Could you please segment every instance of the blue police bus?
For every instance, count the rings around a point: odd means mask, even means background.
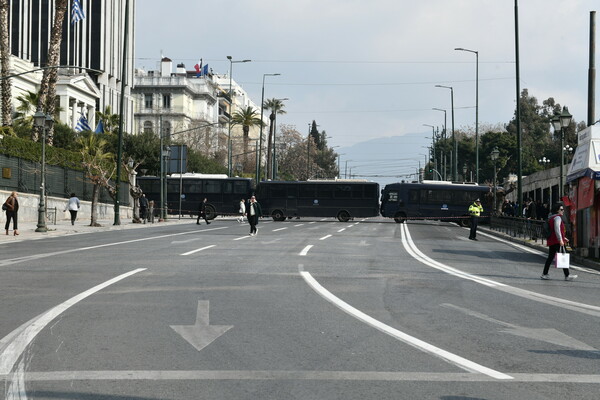
[[[455,222],[465,226],[469,224],[468,206],[479,198],[482,202],[484,212],[482,217],[489,217],[492,208],[493,198],[491,187],[467,183],[456,183],[441,181],[423,181],[423,183],[396,183],[386,185],[382,191],[381,208],[381,213],[383,217],[393,218],[398,224],[410,219],[425,219]]]

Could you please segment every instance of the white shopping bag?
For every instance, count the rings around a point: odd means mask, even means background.
[[[554,266],[557,268],[569,268],[570,260],[570,254],[565,252],[564,246],[559,253],[557,252],[554,259]]]

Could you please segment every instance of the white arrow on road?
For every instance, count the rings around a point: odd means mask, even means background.
[[[596,349],[561,332],[555,329],[549,328],[531,328],[523,327],[498,320],[478,312],[450,304],[445,303],[441,305],[447,308],[451,308],[459,311],[471,316],[506,327],[507,329],[501,330],[501,332],[536,340],[542,341],[563,347],[586,351],[595,351]]]
[[[209,323],[209,301],[198,301],[197,315],[196,320],[194,325],[171,325],[170,327],[174,330],[199,351],[210,344],[234,326],[218,325],[211,326]]]

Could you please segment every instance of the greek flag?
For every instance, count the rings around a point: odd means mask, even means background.
[[[85,15],[81,7],[80,2],[79,0],[73,0],[72,5],[72,9],[71,13],[72,17],[72,24],[74,24],[81,20],[85,18]]]
[[[82,115],[79,120],[75,128],[75,131],[78,132],[87,131],[91,131],[88,121],[86,117]]]

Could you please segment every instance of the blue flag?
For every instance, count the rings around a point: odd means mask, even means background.
[[[104,126],[102,120],[99,120],[99,121],[96,128],[94,132],[97,134],[104,133]]]
[[[74,24],[85,18],[85,15],[82,8],[79,0],[73,0],[72,5],[71,16],[72,14],[72,24]]]
[[[208,64],[207,64],[203,66],[202,71],[202,75],[207,76],[208,74]]]
[[[78,132],[87,131],[91,131],[87,118],[83,115],[82,115],[79,120],[75,128],[75,131]]]

